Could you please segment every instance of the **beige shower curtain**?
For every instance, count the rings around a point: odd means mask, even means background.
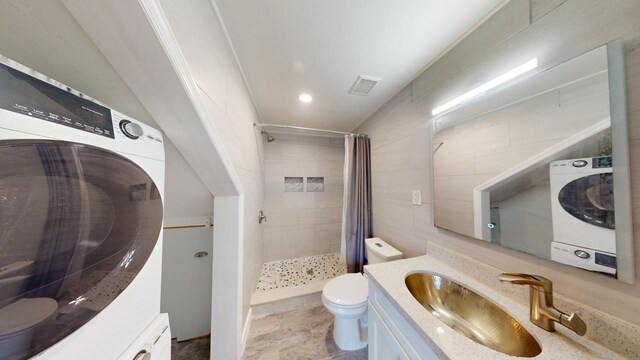
[[[344,195],[343,210],[343,241],[345,249],[348,271],[352,273],[363,271],[363,267],[366,263],[365,239],[371,236],[372,229],[371,222],[371,176],[370,153],[370,139],[364,135],[347,135],[345,141]]]

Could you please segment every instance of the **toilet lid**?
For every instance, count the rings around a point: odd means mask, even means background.
[[[368,291],[368,284],[366,279],[361,273],[353,273],[339,276],[327,282],[323,289],[323,296],[329,301],[336,304],[347,306],[357,305],[367,301]]]

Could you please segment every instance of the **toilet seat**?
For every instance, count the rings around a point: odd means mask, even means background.
[[[338,307],[345,308],[357,308],[366,305],[368,294],[368,286],[367,279],[360,273],[352,273],[338,276],[325,284],[322,292],[324,300]]]

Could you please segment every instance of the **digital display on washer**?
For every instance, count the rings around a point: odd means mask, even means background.
[[[611,168],[612,166],[612,157],[610,156],[605,156],[601,157],[596,157],[592,158],[592,168]]]
[[[17,113],[103,136],[114,139],[114,132],[110,109],[83,98],[39,79],[0,63],[0,108]]]
[[[617,268],[617,264],[616,257],[614,256],[609,255],[596,252],[595,255],[595,262],[596,264],[612,268]]]

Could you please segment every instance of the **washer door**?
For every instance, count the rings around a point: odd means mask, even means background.
[[[57,141],[9,140],[0,142],[0,353],[3,359],[26,359],[46,349],[83,325],[101,311],[122,292],[141,270],[156,244],[161,228],[163,212],[160,194],[152,179],[136,164],[118,154],[91,146]],[[24,304],[27,299],[33,304],[42,304],[48,306],[27,316]]]
[[[609,172],[582,177],[572,181],[565,185],[560,191],[558,196],[558,200],[561,206],[570,214],[574,217],[584,222],[597,226],[610,229],[615,229],[615,225],[613,189],[613,174]]]

